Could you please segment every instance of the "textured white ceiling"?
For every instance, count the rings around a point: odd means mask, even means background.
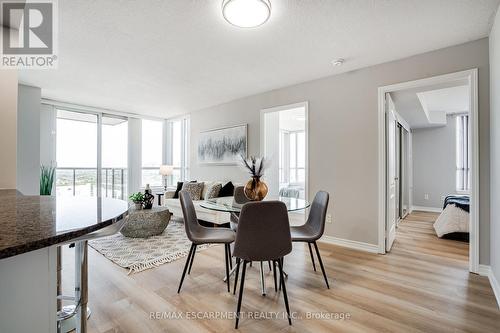
[[[451,81],[447,83],[398,91],[390,93],[395,105],[396,110],[412,129],[446,126],[446,115],[456,113],[469,112],[469,88],[467,80],[463,80]],[[422,101],[424,101],[426,109],[430,114],[443,113],[442,115],[434,115],[437,117],[432,117],[436,122],[430,122],[423,108]],[[422,100],[417,96],[421,96]]]
[[[59,41],[60,51],[58,70],[36,70],[22,71],[20,75],[21,82],[42,87],[42,95],[47,98],[128,112],[167,117],[218,104],[242,97],[314,79],[389,61],[481,38],[487,36],[499,0],[317,0],[313,1],[271,0],[273,9],[271,19],[263,26],[253,29],[240,29],[229,24],[221,17],[221,0],[143,0],[139,1],[83,0],[59,0]],[[329,61],[341,57],[347,60],[342,67],[332,67]]]

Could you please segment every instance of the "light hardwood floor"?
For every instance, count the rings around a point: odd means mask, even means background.
[[[294,252],[285,259],[285,269],[289,274],[287,285],[291,310],[303,318],[294,320],[290,328],[285,318],[253,319],[243,318],[240,322],[240,332],[462,332],[500,332],[500,314],[487,278],[467,273],[467,243],[438,239],[431,228],[437,214],[416,212],[401,223],[392,253],[385,255],[376,255],[321,243],[320,248],[332,289],[327,290],[320,271],[313,271],[306,244],[294,244]],[[233,332],[234,319],[150,319],[151,312],[179,312],[184,316],[189,312],[207,312],[222,313],[235,311],[237,297],[227,293],[222,278],[224,270],[223,247],[218,246],[197,253],[191,275],[186,277],[181,294],[176,293],[185,259],[129,276],[126,271],[113,264],[93,250],[89,252],[89,302],[93,312],[89,322],[89,331],[99,333],[122,332]],[[271,274],[267,274],[268,296],[260,296],[258,271],[256,265],[248,270],[242,311],[264,313],[285,312],[281,293],[275,294]],[[348,320],[318,319],[304,318],[309,313],[317,314],[344,313],[351,315]],[[64,278],[65,289],[69,289],[72,277],[70,252],[65,248]]]

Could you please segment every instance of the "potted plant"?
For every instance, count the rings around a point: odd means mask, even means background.
[[[136,192],[138,193],[133,193],[133,194],[129,196],[129,198],[135,205],[135,209],[139,210],[143,208],[142,207],[144,199],[144,194],[140,192]]]
[[[40,170],[41,171],[40,176],[40,195],[51,195],[52,190],[54,182],[54,177],[56,168],[52,165],[48,166],[41,165]]]

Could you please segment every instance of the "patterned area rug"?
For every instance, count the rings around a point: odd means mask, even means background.
[[[153,236],[146,239],[125,237],[120,233],[107,237],[90,241],[89,245],[110,260],[121,267],[129,269],[128,274],[134,273],[157,267],[161,265],[187,256],[191,247],[191,243],[187,238],[183,223],[171,221],[168,226],[162,234],[157,236]],[[197,251],[208,248],[211,245],[202,245],[197,247]]]

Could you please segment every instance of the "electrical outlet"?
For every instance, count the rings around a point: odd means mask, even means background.
[[[330,223],[331,225],[332,221],[332,216],[331,214],[327,214],[326,217],[326,223]]]
[[[424,200],[429,200],[429,194],[424,194]]]
[[[447,196],[441,196],[441,201],[444,202],[446,197]]]

